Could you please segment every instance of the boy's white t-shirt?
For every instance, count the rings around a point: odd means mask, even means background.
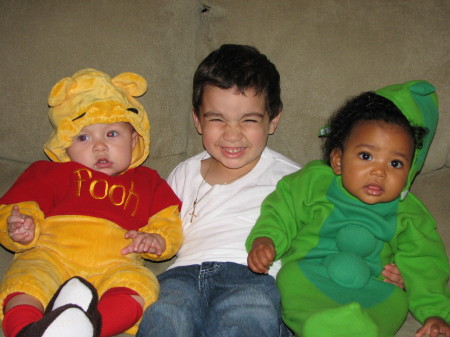
[[[209,154],[205,151],[182,162],[171,172],[167,180],[169,184],[183,203],[180,215],[183,223],[183,230],[185,238],[174,263],[168,268],[200,264],[204,262],[233,262],[239,264],[247,265],[247,252],[245,246],[245,242],[260,213],[261,205],[266,196],[274,190],[278,181],[284,176],[298,170],[301,166],[282,155],[266,147],[255,167],[243,177],[229,184],[212,186],[205,182],[200,174],[201,160],[208,158]],[[269,273],[274,277],[280,268],[279,261],[272,266]],[[194,199],[198,198],[194,216],[191,223]]]

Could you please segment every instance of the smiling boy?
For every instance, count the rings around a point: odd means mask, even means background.
[[[281,321],[280,300],[274,277],[279,265],[275,265],[270,275],[253,274],[246,265],[246,252],[244,242],[258,215],[263,198],[274,189],[276,183],[281,177],[298,169],[298,165],[280,154],[266,147],[269,135],[275,132],[282,110],[278,72],[273,64],[253,47],[237,45],[223,45],[203,60],[194,75],[193,103],[193,118],[196,129],[201,136],[205,151],[178,165],[169,176],[168,182],[183,202],[181,214],[185,239],[174,264],[157,278],[161,285],[161,291],[157,302],[146,311],[137,336],[241,336],[276,336],[289,333]]]

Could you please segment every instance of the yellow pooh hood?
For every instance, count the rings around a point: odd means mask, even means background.
[[[82,69],[70,77],[63,78],[53,86],[48,99],[49,108],[49,117],[54,129],[49,139],[44,145],[44,151],[51,160],[58,162],[66,162],[70,160],[67,154],[66,150],[71,144],[74,137],[80,132],[83,127],[93,124],[102,123],[129,122],[139,134],[138,141],[133,151],[130,168],[138,166],[144,162],[149,155],[150,137],[150,126],[145,108],[134,98],[143,95],[147,90],[147,81],[141,76],[134,73],[122,73],[112,78],[106,73],[93,69]]]

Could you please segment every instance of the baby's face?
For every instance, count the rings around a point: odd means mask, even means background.
[[[107,124],[94,124],[84,127],[77,136],[75,136],[70,147],[66,150],[71,161],[77,162],[91,169],[102,172],[111,176],[117,175],[127,170],[131,164],[132,152],[137,141],[138,134],[129,123],[121,122]]]
[[[369,204],[373,204],[392,201],[400,195],[406,184],[414,153],[414,147],[413,140],[405,128],[394,124],[390,124],[380,121],[366,121],[356,125],[353,129],[345,142],[343,151],[336,149],[331,153],[331,166],[336,174],[341,175],[344,188],[351,194],[363,202]]]

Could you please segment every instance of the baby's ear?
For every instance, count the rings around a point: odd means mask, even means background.
[[[70,77],[67,77],[62,79],[53,86],[49,95],[48,100],[48,104],[50,107],[54,107],[60,104],[66,99],[67,95],[71,88],[76,82]]]
[[[129,95],[133,97],[138,97],[143,95],[147,90],[147,83],[145,78],[135,73],[127,72],[118,75],[111,79],[112,83],[116,86],[121,88]]]
[[[341,167],[342,163],[342,150],[336,148],[332,150],[330,156],[330,164],[333,170],[336,175],[341,175],[342,171]]]

